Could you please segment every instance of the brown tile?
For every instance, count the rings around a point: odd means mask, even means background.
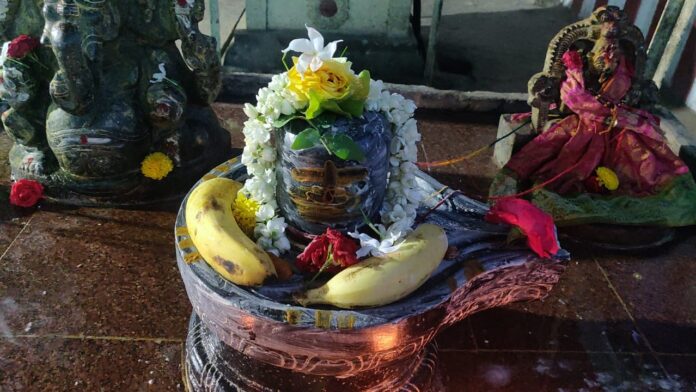
[[[419,112],[417,116],[419,123],[419,129],[422,135],[422,144],[419,156],[419,161],[430,162],[454,158],[462,156],[488,144],[495,140],[497,131],[497,118],[484,114],[469,115],[437,112]],[[488,150],[474,158],[453,165],[423,170],[443,183],[461,191],[471,197],[482,200],[486,198],[491,181],[497,170],[492,161],[492,150]]]
[[[180,368],[181,358],[181,343],[166,343],[160,344],[148,342],[86,340],[66,339],[41,339],[26,339],[0,340],[0,390],[8,391],[172,391],[183,390]]]
[[[244,146],[244,137],[242,131],[245,122],[247,118],[242,109],[244,105],[237,104],[219,103],[219,102],[212,105],[213,109],[217,115],[223,127],[229,131],[231,136],[231,143],[233,148],[239,150],[239,154]]]
[[[184,338],[191,310],[175,262],[173,239],[174,214],[166,212],[150,212],[109,209],[57,209],[50,211],[37,211],[29,225],[10,248],[0,264],[0,292],[2,296],[0,312],[4,321],[15,334],[73,334],[166,338]]]
[[[696,356],[694,355],[685,356],[681,355],[659,355],[658,358],[660,362],[664,367],[673,382],[681,388],[676,388],[673,390],[696,391],[696,372],[693,370],[696,369]]]
[[[479,349],[584,351],[603,352],[645,352],[649,351],[620,302],[593,261],[582,259],[575,261],[571,261],[558,284],[544,300],[517,304],[476,314],[470,317],[477,345]]]
[[[631,391],[680,390],[675,388],[677,384],[663,373],[658,363],[649,355],[622,354],[618,355],[571,353],[553,353],[465,352],[450,351],[440,353],[441,364],[445,373],[447,390],[452,392],[505,391],[602,391],[610,390]]]
[[[602,257],[597,259],[635,319],[638,326],[656,352],[667,353],[696,353],[696,230],[691,229],[682,233],[679,240],[669,247],[635,255],[615,255]]]

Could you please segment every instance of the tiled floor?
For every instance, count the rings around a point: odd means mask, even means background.
[[[7,166],[0,166],[3,181],[0,194],[0,391],[165,391],[182,389],[180,366],[182,345],[191,309],[175,265],[173,238],[174,211],[150,212],[112,209],[72,208],[45,205],[34,211],[20,211],[7,204]],[[442,333],[438,339],[449,391],[585,391],[606,390],[629,391],[696,391],[696,230],[685,230],[674,244],[658,252],[628,255],[598,253],[579,248],[561,281],[545,301],[515,305],[480,313]],[[489,142],[495,135],[495,118],[466,116],[443,113],[421,113],[420,118],[424,140],[423,159],[435,160],[456,156]],[[487,155],[471,161],[431,172],[434,176],[474,197],[483,198],[494,169]],[[219,112],[233,133],[241,126],[240,112],[237,106],[219,105]],[[233,143],[240,147],[241,139],[237,133]],[[3,134],[0,145],[8,145]]]

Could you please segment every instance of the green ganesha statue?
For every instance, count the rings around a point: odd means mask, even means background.
[[[14,143],[9,155],[13,178],[35,180],[45,185],[48,196],[66,202],[82,204],[126,204],[158,200],[183,191],[215,163],[230,157],[229,135],[219,124],[210,104],[217,97],[221,84],[221,64],[215,40],[199,32],[198,25],[204,14],[204,0],[0,0],[0,33],[5,42],[0,59],[3,77],[0,92],[2,119],[5,130]]]

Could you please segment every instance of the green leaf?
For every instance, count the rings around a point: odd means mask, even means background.
[[[334,113],[330,112],[324,112],[312,120],[312,125],[317,128],[330,128],[335,122],[338,116]]]
[[[364,106],[365,100],[358,100],[350,99],[344,101],[339,104],[342,110],[348,113],[354,117],[358,117],[362,116],[364,110]]]
[[[351,99],[360,100],[365,101],[369,95],[370,89],[370,80],[371,76],[369,71],[363,70],[358,76],[358,82],[356,85],[353,93]]]
[[[318,130],[314,128],[307,128],[298,134],[295,139],[292,145],[291,144],[291,149],[296,150],[304,149],[314,147],[320,140],[321,136]]]
[[[312,90],[308,91],[309,104],[307,110],[305,111],[305,115],[306,119],[310,120],[315,118],[319,116],[322,112],[322,104],[321,100],[318,95]]]
[[[281,115],[278,119],[273,122],[273,127],[276,128],[280,128],[284,126],[290,122],[297,119],[305,119],[304,116],[298,115]]]
[[[325,142],[331,153],[344,160],[364,161],[365,157],[364,153],[358,144],[354,142],[352,138],[344,134],[331,134],[329,135],[324,135]]]
[[[309,105],[305,113],[305,119],[310,120],[315,119],[326,111],[332,112],[340,115],[350,117],[350,114],[342,109],[339,105],[336,100],[323,100],[315,91],[311,90],[308,93],[309,101]]]

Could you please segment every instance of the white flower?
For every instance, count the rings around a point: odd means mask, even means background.
[[[259,116],[259,112],[257,111],[256,107],[248,103],[245,103],[243,110],[246,116],[250,119],[255,119]]]
[[[296,39],[291,41],[286,49],[281,52],[286,53],[289,51],[293,51],[301,53],[298,61],[296,65],[296,69],[300,75],[304,75],[308,67],[314,72],[320,69],[324,61],[332,58],[337,49],[337,45],[342,40],[333,41],[324,47],[324,37],[315,29],[306,25],[309,39]]]
[[[376,225],[376,227],[380,232],[381,241],[366,234],[356,232],[349,232],[348,235],[359,240],[361,247],[356,253],[357,258],[361,258],[370,255],[380,257],[397,250],[402,244],[400,236],[390,232],[381,225]]]
[[[0,66],[4,66],[4,64],[7,58],[9,49],[10,41],[6,42],[2,45],[2,50],[0,54]]]
[[[269,89],[277,93],[282,92],[287,86],[289,82],[289,77],[288,79],[287,73],[280,73],[282,74],[277,74],[273,76],[271,81],[268,86]]]
[[[244,127],[243,132],[245,136],[245,141],[248,146],[248,143],[264,144],[270,140],[271,130],[268,125],[263,123],[259,120],[255,118],[256,119],[249,120],[244,123]]]
[[[268,146],[264,146],[262,150],[261,159],[268,162],[275,161],[275,151],[272,147]]]
[[[275,199],[275,176],[268,176],[265,174],[260,174],[248,179],[245,185],[246,189],[250,194],[254,200],[265,204]]]
[[[291,245],[288,239],[285,235],[281,235],[273,241],[273,247],[282,253],[283,253],[291,249]]]
[[[150,81],[151,84],[159,83],[163,82],[167,77],[167,75],[166,68],[164,63],[160,63],[158,66],[160,72],[157,72],[152,75],[152,79]]]
[[[407,217],[406,212],[402,206],[397,204],[393,208],[390,212],[389,211],[388,217],[391,222],[396,222],[404,219]]]
[[[259,208],[256,214],[256,218],[258,222],[265,222],[271,220],[275,215],[275,209],[269,204],[265,204]]]
[[[273,240],[277,240],[283,236],[285,229],[287,225],[282,217],[278,217],[271,219],[264,223],[258,223],[255,227],[255,232],[258,236],[268,238]]]

